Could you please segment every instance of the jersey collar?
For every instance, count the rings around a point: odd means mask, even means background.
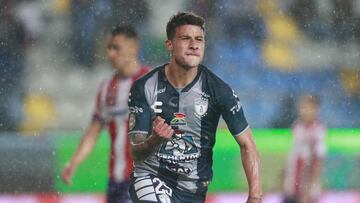
[[[203,69],[202,65],[199,64],[197,74],[193,81],[183,88],[181,92],[188,92],[196,83],[199,79],[201,75],[202,69]],[[159,75],[161,80],[167,83],[174,89],[175,89],[167,79],[165,73],[165,66],[169,64],[168,63],[163,65],[162,64],[160,71],[159,70]]]

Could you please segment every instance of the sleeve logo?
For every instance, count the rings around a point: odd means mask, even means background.
[[[129,122],[128,120],[129,124],[129,131],[133,130],[136,124],[136,118],[135,113],[130,113],[129,118]]]
[[[231,111],[234,116],[237,112],[239,112],[241,108],[241,106],[240,99],[239,99],[234,90],[232,90],[233,95],[236,101],[236,104],[232,107],[230,109],[230,113]]]

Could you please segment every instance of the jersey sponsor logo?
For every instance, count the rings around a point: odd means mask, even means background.
[[[163,103],[160,101],[155,101],[153,105],[150,106],[150,107],[153,111],[155,113],[162,113],[161,105],[162,107]]]
[[[132,113],[137,113],[135,114],[139,113],[143,113],[143,109],[140,107],[135,106],[133,107],[129,107],[129,111]]]
[[[162,145],[159,150],[157,154],[158,160],[161,161],[165,162],[173,165],[169,165],[167,166],[171,168],[171,170],[176,171],[191,172],[191,170],[185,169],[181,169],[181,171],[177,165],[178,163],[191,162],[194,160],[198,159],[200,156],[199,150],[197,148],[192,137],[190,136],[186,136],[184,132],[178,129],[176,129],[174,135],[171,140],[163,144]]]
[[[157,95],[158,94],[164,93],[166,91],[166,87],[163,88],[158,90],[157,90],[155,94]]]
[[[169,164],[165,167],[168,167],[166,168],[177,173],[188,174],[190,174],[193,170],[190,168],[189,167],[181,166],[178,164]]]
[[[194,152],[197,152],[197,150],[194,144],[192,137],[188,136],[184,136],[184,132],[181,132],[183,131],[176,129],[173,138],[167,142],[164,149],[169,152],[170,151],[175,156],[180,156],[186,154],[190,154]]]
[[[177,112],[179,113],[174,113],[174,117],[175,116],[170,122],[170,124],[172,127],[176,127],[180,125],[186,125],[186,114],[182,113]]]
[[[199,150],[197,148],[192,137],[190,136],[186,136],[184,132],[177,127],[179,126],[175,126],[175,131],[172,139],[162,145],[156,155],[157,155],[159,161],[166,163],[166,168],[177,173],[188,174],[192,173],[192,169],[181,164],[187,162],[191,162],[199,158],[200,156]]]
[[[158,155],[162,158],[163,158],[176,162],[178,161],[183,162],[191,161],[193,156],[188,156],[189,154],[193,154],[198,152],[198,151],[191,136],[185,136],[185,133],[181,130],[179,126],[183,126],[187,124],[186,121],[186,114],[184,113],[176,112],[178,113],[174,113],[174,117],[170,122],[170,124],[174,130],[174,134],[171,140],[170,140],[161,148],[160,153],[167,154],[165,155]]]
[[[178,105],[177,101],[177,97],[171,97],[168,102],[168,105],[172,107],[177,107]]]
[[[201,98],[195,99],[194,103],[195,115],[198,117],[204,117],[206,114],[208,107],[208,99],[203,97]]]
[[[129,129],[130,131],[133,130],[136,124],[136,118],[135,113],[130,113],[129,116],[129,122],[128,120],[129,124]]]
[[[230,108],[230,113],[231,111],[234,116],[237,112],[239,112],[241,108],[241,105],[239,101],[237,101],[237,104]]]
[[[231,111],[234,116],[237,112],[239,112],[241,108],[241,106],[240,99],[239,99],[237,95],[236,95],[234,90],[232,90],[233,94],[234,98],[235,96],[236,104],[232,107],[230,109],[230,113]]]

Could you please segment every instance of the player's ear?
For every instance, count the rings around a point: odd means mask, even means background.
[[[172,52],[173,48],[172,41],[168,39],[165,41],[165,43],[166,49],[170,52]]]

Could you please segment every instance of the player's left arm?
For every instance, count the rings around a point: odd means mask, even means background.
[[[219,96],[217,98],[219,102],[221,114],[225,121],[232,135],[233,135],[240,147],[241,153],[241,157],[245,173],[247,178],[249,189],[249,195],[247,203],[256,203],[261,202],[262,194],[260,171],[260,162],[259,157],[254,140],[253,141],[251,130],[244,115],[243,109],[240,100],[234,91],[229,86],[225,85],[221,90],[217,92]]]
[[[248,203],[261,202],[262,196],[261,180],[260,173],[260,161],[258,153],[256,147],[256,145],[253,139],[251,130],[248,126],[242,133],[235,137],[236,140],[240,147],[241,153],[241,157],[243,166],[246,176],[248,184],[249,190]]]

